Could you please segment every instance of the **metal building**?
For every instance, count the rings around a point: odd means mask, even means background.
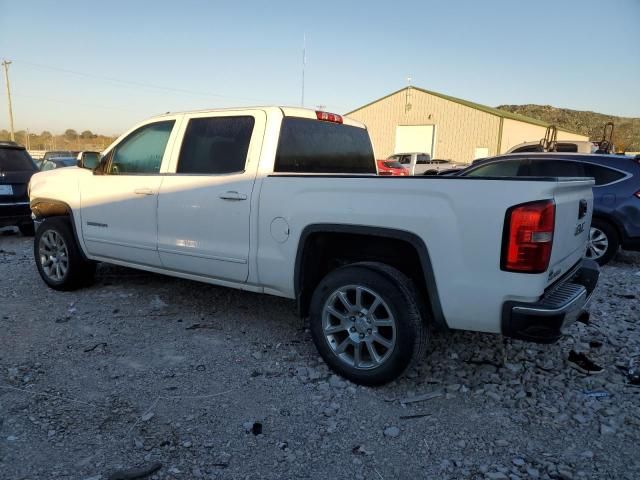
[[[406,87],[346,114],[350,117],[367,125],[373,142],[376,158],[382,159],[396,153],[422,152],[431,154],[432,158],[448,159],[460,163],[469,163],[474,159],[506,152],[511,147],[520,143],[543,139],[548,124],[542,121],[416,87]],[[558,140],[589,140],[586,136],[558,129]]]

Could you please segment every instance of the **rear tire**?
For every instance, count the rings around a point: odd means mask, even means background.
[[[593,219],[590,230],[588,247],[587,248],[586,257],[594,260],[600,265],[605,265],[616,255],[619,248],[620,243],[618,234],[615,228],[608,222],[598,219]]]
[[[83,258],[67,217],[52,217],[46,219],[38,229],[34,241],[34,255],[36,264],[41,277],[48,286],[54,289],[64,291],[74,290],[91,283],[95,274],[96,264]]]
[[[423,356],[427,340],[427,327],[421,316],[415,290],[410,279],[398,270],[384,264],[371,262],[363,262],[342,267],[332,271],[319,283],[312,296],[310,307],[310,327],[313,340],[320,354],[331,369],[354,383],[373,386],[387,383],[401,376],[415,361]]]

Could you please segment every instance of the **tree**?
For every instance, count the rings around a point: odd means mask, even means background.
[[[52,137],[52,136],[51,132],[47,131],[44,131],[39,135],[45,139],[48,139]]]
[[[73,129],[67,129],[64,134],[65,139],[68,140],[73,140],[77,139],[78,135],[78,133]]]
[[[97,137],[97,135],[94,135],[90,130],[86,130],[81,133],[80,137],[84,139],[91,139]]]

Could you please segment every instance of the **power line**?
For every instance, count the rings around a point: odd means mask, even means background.
[[[38,96],[27,95],[17,94],[13,94],[14,97],[24,98],[47,101],[52,102],[78,106],[90,108],[94,108],[109,109],[123,111],[131,113],[140,114],[140,112],[133,110],[115,106],[111,106],[95,104],[91,104],[79,103],[72,100],[64,100]]]
[[[17,61],[14,63],[22,64],[38,68],[50,70],[104,81],[145,88],[184,94],[205,97],[213,97],[227,99],[271,103],[261,99],[246,97],[236,97],[220,94],[208,92],[202,92],[163,86],[134,81],[120,79],[81,72],[59,67],[24,61]]]

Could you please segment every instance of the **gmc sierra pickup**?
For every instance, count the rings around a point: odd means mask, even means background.
[[[165,114],[144,122],[122,135],[101,154],[86,151],[79,155],[79,166],[38,173],[30,181],[30,205],[37,228],[34,246],[35,261],[42,279],[53,289],[68,290],[88,284],[98,262],[107,262],[209,283],[295,299],[302,318],[308,318],[314,342],[325,361],[336,372],[357,383],[372,385],[388,382],[402,374],[425,350],[430,326],[500,333],[517,338],[542,342],[556,341],[565,327],[585,313],[584,308],[597,283],[598,266],[583,258],[592,214],[592,180],[544,178],[377,177],[372,146],[365,126],[338,115],[304,109],[272,107]]]

